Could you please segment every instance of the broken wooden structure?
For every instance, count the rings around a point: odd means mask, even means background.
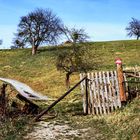
[[[80,76],[80,81],[65,93],[61,96],[44,110],[38,114],[38,113],[39,106],[35,104],[32,100],[49,100],[47,96],[43,96],[34,91],[28,86],[18,81],[10,79],[2,78],[0,78],[0,80],[7,84],[9,84],[13,87],[18,91],[17,98],[25,102],[25,105],[23,109],[23,112],[28,113],[26,114],[33,113],[37,113],[38,115],[33,119],[36,121],[40,119],[43,115],[49,113],[47,112],[51,109],[68,95],[76,88],[80,85],[81,85],[81,93],[83,96],[83,110],[85,115],[89,114],[98,115],[107,114],[115,110],[116,109],[126,105],[126,104],[131,93],[130,84],[131,83],[138,83],[140,84],[140,72],[129,72],[123,71],[121,60],[122,59],[118,59],[116,60],[117,70],[104,72],[106,71],[104,71],[87,73],[81,73]],[[3,84],[2,91],[1,89],[2,98],[5,98],[5,91],[6,85]],[[135,91],[140,91],[140,85],[139,86],[135,86]],[[5,102],[3,105],[3,110],[5,107]],[[127,79],[131,77],[131,81]],[[136,81],[136,78],[139,79],[139,81]]]
[[[35,100],[40,100],[42,101],[49,100],[47,96],[40,95],[40,94],[31,89],[30,87],[25,84],[15,80],[11,79],[4,78],[0,78],[1,81],[3,82],[1,90],[0,99],[0,111],[2,114],[3,117],[5,113],[6,115],[6,105],[7,107],[6,98],[6,89],[7,85],[9,85],[13,87],[18,93],[16,96],[20,101],[24,102],[24,105],[22,109],[20,110],[24,113],[29,114],[37,114],[39,110],[39,106],[32,101]],[[15,102],[13,102],[12,105],[12,107],[19,108],[17,103]]]

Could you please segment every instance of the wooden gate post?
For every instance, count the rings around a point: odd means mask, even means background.
[[[124,82],[123,71],[122,64],[122,60],[119,58],[118,57],[115,61],[115,62],[117,66],[117,70],[118,80],[119,86],[120,98],[122,106],[125,105],[126,105],[126,96]]]
[[[85,115],[88,115],[88,79],[86,75],[85,83],[86,87],[85,91],[86,89],[85,93],[86,91],[85,95],[86,93],[85,97],[86,95],[86,110]]]
[[[2,88],[1,86],[1,90],[0,93],[1,91],[0,96],[0,111],[1,117],[4,117],[6,114],[6,94],[5,96],[6,92],[5,94],[6,90],[5,92],[7,85],[8,84],[3,83]]]

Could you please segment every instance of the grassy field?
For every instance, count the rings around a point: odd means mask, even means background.
[[[65,92],[65,73],[58,71],[57,70],[55,66],[56,60],[56,54],[60,51],[64,50],[65,49],[71,49],[68,47],[64,47],[60,46],[58,47],[48,47],[40,48],[39,53],[35,56],[31,56],[31,51],[30,49],[26,49],[22,50],[23,49],[13,50],[1,50],[0,53],[0,77],[4,77],[16,79],[26,83],[34,89],[41,92],[46,95],[50,95],[54,97],[56,97]],[[115,69],[116,67],[114,62],[116,57],[121,57],[123,61],[123,65],[126,66],[131,66],[140,65],[139,60],[140,62],[140,41],[113,41],[111,42],[100,42],[90,43],[89,47],[93,56],[91,59],[94,62],[98,62],[98,67],[97,65],[96,70],[104,70]],[[79,80],[79,74],[75,73],[71,78],[71,82],[74,83],[78,80]]]
[[[68,49],[72,49],[68,46],[60,46],[56,47],[46,47],[40,48],[36,56],[31,56],[31,49],[2,50],[0,50],[0,77],[11,78],[18,80],[25,83],[31,87],[35,90],[42,93],[42,94],[47,95],[55,99],[59,97],[66,91],[65,82],[65,73],[57,70],[55,66],[56,60],[56,54],[63,50]],[[80,103],[77,104],[77,99],[81,99],[80,93],[79,89],[77,89],[61,103],[54,109],[61,114],[59,119],[63,119],[62,114],[64,111],[67,116],[64,118],[69,118],[73,123],[71,124],[75,124],[74,127],[88,127],[92,128],[97,126],[98,131],[103,134],[102,139],[106,139],[110,134],[110,138],[123,139],[130,139],[133,137],[138,137],[140,132],[139,127],[140,127],[137,121],[140,121],[138,116],[140,112],[140,108],[136,106],[140,103],[138,99],[132,104],[132,108],[136,108],[136,111],[128,107],[121,112],[121,111],[115,114],[111,114],[112,116],[100,118],[89,116],[85,117],[81,116],[77,118],[68,115],[70,111],[70,114],[76,110],[82,110],[82,107]],[[89,43],[88,47],[93,57],[89,58],[94,62],[98,62],[97,68],[93,68],[93,71],[116,69],[114,61],[116,57],[122,58],[124,67],[139,65],[140,67],[140,41],[128,40],[130,41],[121,41],[99,42],[95,42]],[[74,85],[79,79],[79,75],[80,74],[76,73],[71,76],[71,85]],[[130,128],[127,127],[132,127],[132,131]],[[88,134],[92,136],[92,133]],[[84,121],[86,123],[81,123]],[[128,134],[126,137],[126,133]],[[115,133],[112,132],[115,131]]]

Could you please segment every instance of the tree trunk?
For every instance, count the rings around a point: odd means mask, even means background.
[[[139,36],[137,36],[137,40],[139,40]]]
[[[70,87],[70,76],[72,73],[73,72],[69,72],[67,73],[66,74],[66,86],[68,90]]]
[[[32,55],[35,55],[37,51],[37,46],[32,46]]]

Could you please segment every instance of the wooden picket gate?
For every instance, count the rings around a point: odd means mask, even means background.
[[[121,107],[121,104],[119,92],[119,87],[118,83],[117,72],[115,71],[109,71],[105,72],[103,71],[101,72],[97,72],[87,73],[88,84],[88,94],[89,92],[88,101],[88,114],[107,114],[110,112],[111,112],[116,109]],[[86,98],[88,97],[84,97],[87,96],[83,93],[85,93],[86,86],[86,82],[83,81],[81,84],[81,91],[84,96],[83,95],[83,109],[85,114],[86,112],[86,105],[87,103]],[[82,74],[80,74],[80,79],[81,79],[86,76],[85,75],[84,73]]]
[[[125,69],[123,71],[122,65],[119,60],[119,62],[117,65],[117,69],[113,71],[109,71],[103,72],[105,71],[86,73],[88,74],[82,73],[80,75],[80,79],[82,79],[86,76],[86,80],[82,82],[81,83],[81,92],[83,96],[83,109],[85,114],[95,114],[99,115],[103,114],[107,114],[110,112],[114,111],[116,109],[121,107],[121,106],[126,104],[128,100],[129,101],[133,99],[132,98],[140,95],[140,67],[123,68]]]

